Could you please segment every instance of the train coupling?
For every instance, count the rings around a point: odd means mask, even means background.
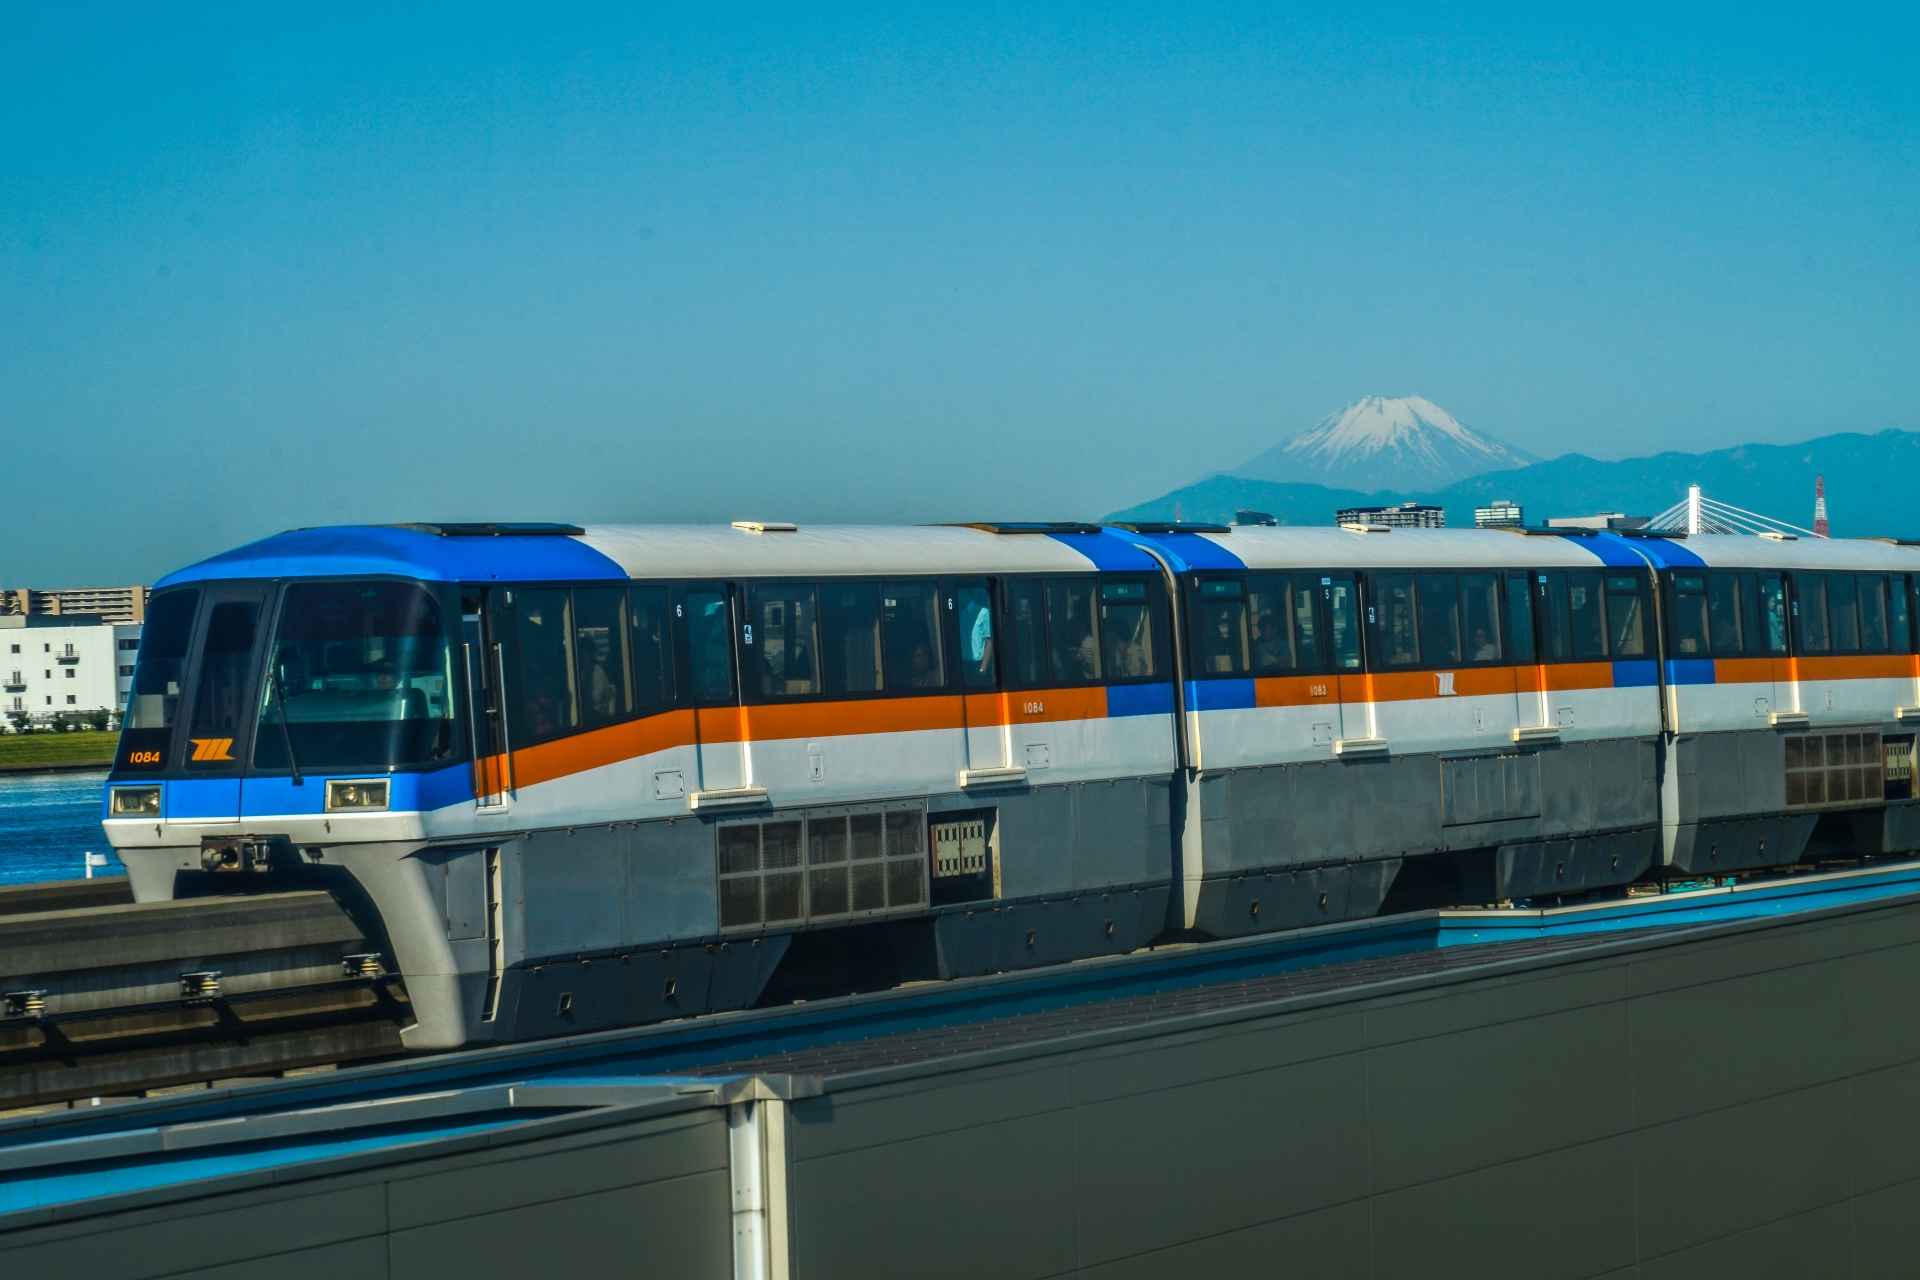
[[[236,836],[208,836],[201,839],[201,867],[203,871],[217,873],[264,873],[273,870],[276,851],[284,846],[291,853],[290,843],[285,836],[240,835]]]

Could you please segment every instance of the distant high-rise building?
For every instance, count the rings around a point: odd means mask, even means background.
[[[1824,493],[1823,475],[1816,474],[1816,498],[1814,511],[1813,530],[1815,536],[1823,538],[1830,537],[1828,517]]]
[[[110,624],[136,624],[144,621],[144,613],[150,589],[144,586],[45,590],[33,589],[0,589],[0,616],[38,616],[95,615]]]
[[[1524,526],[1524,512],[1521,506],[1508,500],[1494,500],[1489,506],[1476,508],[1474,514],[1476,527],[1515,527]]]
[[[1375,525],[1393,527],[1426,528],[1444,528],[1445,514],[1442,507],[1409,502],[1398,506],[1349,508],[1339,510],[1336,515],[1336,525]]]
[[[1278,526],[1278,520],[1269,513],[1246,509],[1236,510],[1233,524],[1243,526]]]

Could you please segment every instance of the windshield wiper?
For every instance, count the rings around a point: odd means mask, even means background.
[[[288,754],[292,775],[291,781],[293,786],[303,786],[304,782],[292,741],[289,724],[284,689],[279,677],[277,668],[270,666],[269,675],[274,691],[279,710],[279,719],[284,743]]]

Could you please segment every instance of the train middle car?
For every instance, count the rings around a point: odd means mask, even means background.
[[[1733,872],[1818,854],[1878,854],[1920,846],[1911,782],[1916,683],[1913,550],[1873,543],[1518,535],[1506,532],[1049,525],[853,528],[433,525],[305,530],[263,540],[170,576],[154,593],[104,819],[140,899],[321,883],[358,916],[413,1001],[412,1047],[530,1038],[733,1008],[822,985],[963,976],[1125,952],[1163,935],[1224,937],[1433,905],[1577,894],[1653,875]]]

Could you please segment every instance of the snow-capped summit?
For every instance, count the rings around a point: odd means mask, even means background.
[[[1306,432],[1262,453],[1228,474],[1265,481],[1313,483],[1363,491],[1431,492],[1473,475],[1531,465],[1541,459],[1463,424],[1432,402],[1418,396],[1393,399],[1369,396],[1324,419]]]

